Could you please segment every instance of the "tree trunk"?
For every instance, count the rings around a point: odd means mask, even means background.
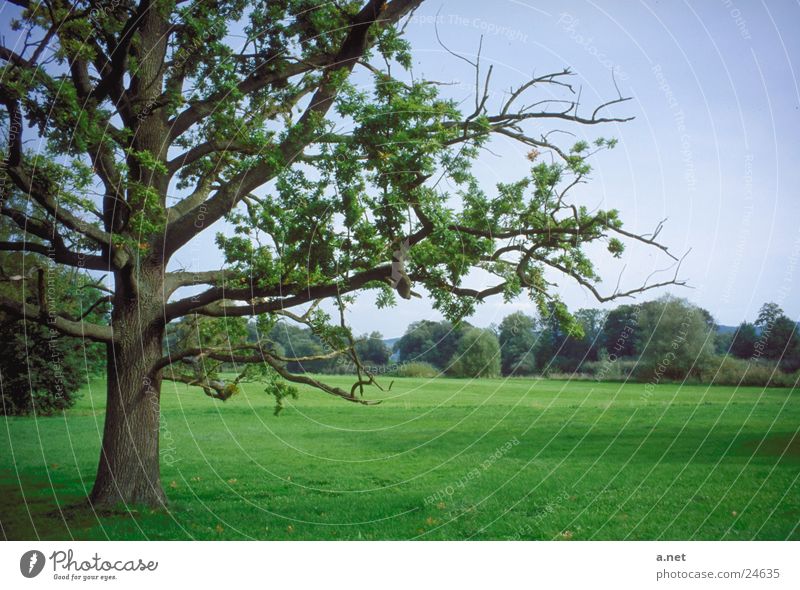
[[[98,470],[90,500],[94,505],[142,504],[154,507],[163,507],[167,501],[160,479],[159,446],[161,376],[154,368],[161,357],[164,328],[160,316],[163,272],[155,272],[145,281],[142,276],[136,277],[137,297],[123,298],[117,293],[112,320],[115,340],[107,346],[107,404],[103,439]]]

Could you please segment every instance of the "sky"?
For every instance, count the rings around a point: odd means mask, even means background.
[[[481,62],[493,66],[492,88],[496,105],[507,90],[534,75],[571,68],[587,116],[596,105],[617,96],[613,80],[630,100],[607,113],[635,117],[634,121],[573,131],[619,138],[619,146],[595,161],[592,181],[575,196],[587,206],[619,209],[627,230],[649,233],[661,219],[668,219],[659,237],[678,257],[688,252],[679,274],[690,286],[650,291],[638,300],[650,299],[668,291],[708,309],[720,324],[734,325],[746,318],[753,319],[762,303],[775,300],[793,319],[800,319],[800,96],[797,67],[800,53],[800,6],[797,2],[549,2],[452,0],[426,3],[411,17],[406,30],[413,49],[415,74],[459,84],[442,90],[473,105],[474,71],[439,45],[436,32],[448,49],[474,60],[482,36]],[[597,250],[597,267],[604,279],[602,292],[612,293],[622,270],[621,285],[635,287],[654,271],[668,267],[671,261],[650,247],[632,245],[619,262]],[[363,297],[350,316],[356,332],[378,329],[388,336],[400,336],[410,321],[439,318],[427,299],[400,303],[395,309],[378,311]],[[484,186],[520,178],[525,172],[525,147],[497,140],[479,160],[478,175]],[[508,304],[492,299],[480,306],[471,322],[482,327],[497,322],[513,310],[534,311],[526,300]],[[559,280],[559,292],[570,308],[615,306],[620,301],[600,306],[588,291],[566,280]],[[675,270],[653,277],[670,278]]]
[[[800,94],[796,69],[800,54],[800,3],[787,1],[603,2],[534,2],[511,0],[428,0],[408,20],[405,31],[411,44],[415,76],[451,83],[441,87],[442,94],[464,102],[465,112],[474,104],[474,70],[443,47],[474,60],[480,43],[483,72],[493,65],[488,108],[495,111],[509,90],[534,76],[570,68],[575,74],[571,81],[581,92],[581,114],[588,117],[595,106],[618,96],[614,85],[631,100],[608,110],[607,115],[636,118],[627,123],[575,128],[547,122],[526,129],[536,135],[561,127],[589,140],[602,135],[619,139],[617,148],[595,158],[591,182],[574,193],[575,202],[594,208],[618,208],[627,230],[646,234],[667,218],[659,238],[677,257],[686,254],[678,275],[690,286],[650,291],[637,300],[651,299],[668,291],[708,309],[720,324],[733,325],[755,317],[762,303],[774,300],[794,319],[800,319]],[[632,243],[621,260],[614,260],[601,248],[590,249],[602,277],[601,292],[610,294],[619,280],[622,289],[673,277],[672,261],[654,248]],[[378,330],[388,337],[402,336],[409,322],[441,318],[428,299],[400,301],[396,308],[377,310],[373,293],[360,297],[348,315],[356,334]],[[528,172],[527,147],[496,138],[478,160],[475,173],[488,193],[499,182],[518,180]],[[220,267],[221,259],[214,245],[214,233],[230,229],[219,223],[176,254],[171,268],[202,269]],[[506,314],[519,310],[534,313],[527,299],[505,304],[498,298],[485,301],[469,321],[481,327],[499,323]],[[557,291],[572,310],[584,307],[611,307],[628,299],[601,306],[586,289],[559,277]],[[530,101],[551,97],[546,88],[529,94]],[[487,286],[477,275],[469,286]],[[368,83],[367,75],[356,75],[355,83]]]

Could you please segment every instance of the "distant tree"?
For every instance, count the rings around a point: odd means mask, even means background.
[[[732,355],[738,358],[746,359],[751,357],[755,352],[755,346],[758,340],[758,335],[754,324],[746,322],[742,322],[734,333],[730,349]]]
[[[447,374],[458,377],[496,377],[500,375],[501,363],[500,346],[497,337],[493,331],[486,329],[468,328],[460,338],[458,348]]]
[[[718,326],[713,316],[709,311],[704,308],[698,306],[697,308],[699,312],[703,318],[707,326],[712,329],[716,332],[718,328]]]
[[[714,348],[715,354],[719,355],[732,354],[731,350],[734,340],[735,332],[717,332],[714,337]]]
[[[794,332],[791,338],[787,338],[787,342],[783,356],[780,359],[780,368],[786,372],[794,372],[800,370],[800,335],[798,332],[796,323],[789,320],[794,328]]]
[[[640,358],[637,372],[640,379],[644,381],[658,381],[662,379],[680,380],[688,377],[701,378],[710,366],[713,356],[713,340],[711,336],[706,314],[699,308],[686,300],[667,295],[660,299],[642,304],[639,320],[643,337],[640,341]]]
[[[562,325],[562,318],[558,312],[556,304],[552,302],[548,302],[544,313],[541,314],[539,321],[539,330],[535,354],[535,358],[537,370],[541,372],[545,372],[549,369],[558,368],[558,362],[557,355],[566,335],[565,329]]]
[[[540,311],[539,330],[535,354],[536,365],[538,370],[544,372],[552,370],[573,370],[577,364],[567,350],[567,342],[571,339],[577,342],[583,340],[585,333],[583,322],[588,320],[585,316],[582,322],[577,312],[573,315],[567,312],[566,306],[559,300],[554,299],[547,302]],[[575,346],[583,346],[581,343]]]
[[[537,323],[535,318],[519,311],[506,316],[502,321],[498,329],[498,338],[501,349],[501,370],[503,375],[530,375],[536,373],[536,365],[534,351],[537,339],[536,331]]]
[[[608,312],[603,326],[601,340],[610,358],[632,357],[637,354],[641,333],[638,316],[641,309],[639,305],[621,305]]]
[[[391,355],[391,352],[383,340],[383,336],[380,332],[374,331],[368,335],[365,335],[357,339],[355,349],[360,358],[363,362],[375,365],[386,365]]]
[[[776,322],[784,313],[780,306],[773,302],[768,302],[763,304],[759,311],[757,318],[754,325],[761,330],[768,330],[770,326]]]
[[[455,325],[448,321],[435,322],[428,320],[422,320],[409,325],[405,333],[394,345],[401,362],[426,362],[440,369],[446,370],[458,347],[459,341],[465,329],[471,326],[465,322]]]
[[[598,361],[598,352],[602,347],[601,339],[606,312],[596,309],[579,309],[573,316],[582,329],[583,336],[566,336],[559,352],[559,365],[561,369],[574,371],[584,362]]]
[[[766,337],[765,356],[771,360],[778,360],[782,369],[786,371],[793,371],[800,367],[800,336],[798,332],[796,323],[785,315],[780,315],[772,324],[767,339]]]
[[[248,321],[247,326],[247,342],[254,343],[259,341],[259,333],[256,321]],[[173,346],[177,345],[176,342]]]
[[[269,341],[279,344],[284,356],[290,359],[300,359],[285,361],[287,369],[291,372],[304,373],[324,373],[329,372],[336,361],[332,358],[313,358],[326,356],[328,352],[322,340],[309,328],[304,328],[282,321],[276,323],[268,335]]]
[[[759,337],[755,346],[756,356],[762,356],[771,360],[780,360],[782,367],[786,370],[800,363],[794,360],[800,348],[800,337],[797,332],[797,324],[787,316],[777,303],[765,303],[761,308],[755,323]]]
[[[574,315],[576,320],[581,324],[585,335],[590,341],[594,341],[598,339],[602,333],[603,328],[608,312],[603,310],[590,308],[591,309],[581,308]]]

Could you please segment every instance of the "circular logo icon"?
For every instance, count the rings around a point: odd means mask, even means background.
[[[23,576],[27,578],[33,578],[40,574],[45,565],[45,557],[43,553],[37,550],[30,550],[23,554],[20,560],[20,570]]]

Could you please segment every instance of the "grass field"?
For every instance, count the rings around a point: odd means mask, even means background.
[[[96,514],[80,502],[92,484],[98,457],[104,405],[104,382],[97,380],[65,417],[3,419],[0,464],[0,519],[6,539],[648,539],[800,539],[800,394],[799,390],[662,385],[647,399],[640,384],[521,380],[436,380],[398,379],[382,405],[371,407],[355,406],[307,389],[277,418],[272,415],[273,401],[254,385],[226,403],[211,400],[195,389],[165,383],[163,394],[162,475],[170,501],[169,511],[133,510]]]

